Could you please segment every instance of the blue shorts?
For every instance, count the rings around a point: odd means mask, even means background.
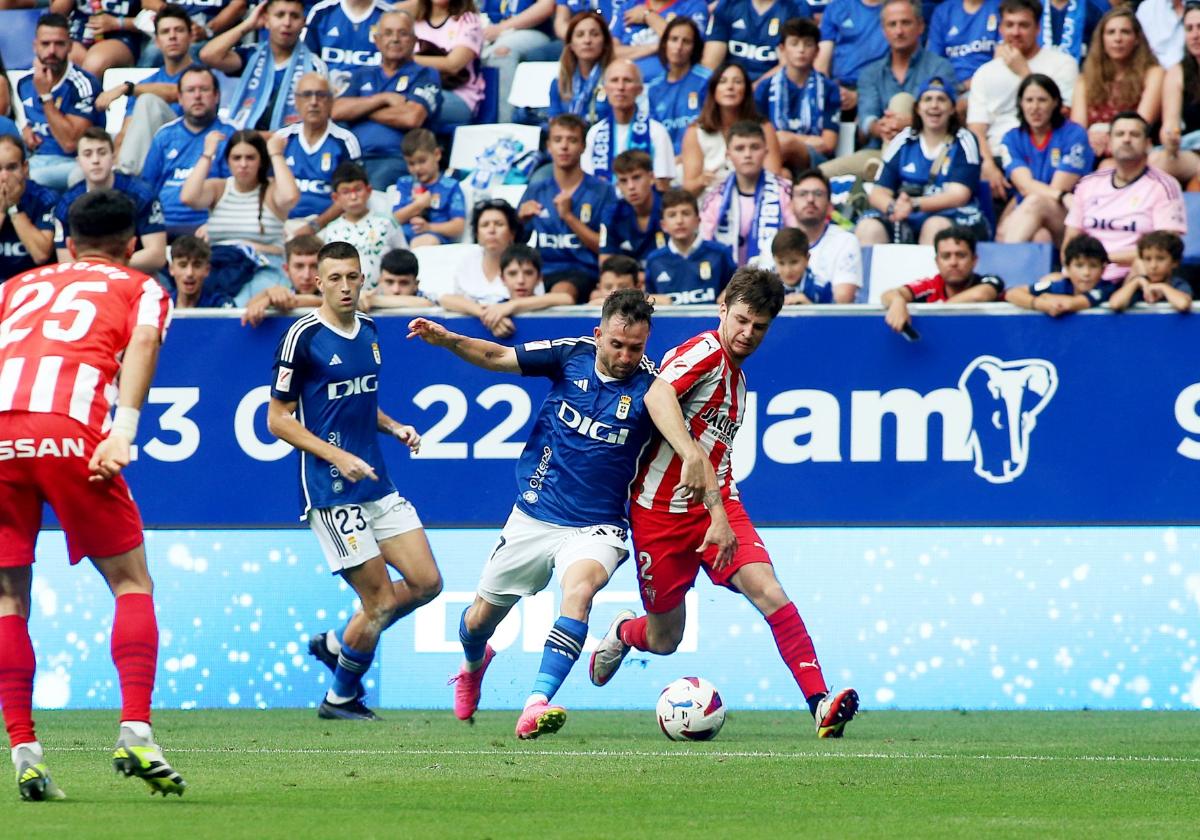
[[[866,210],[858,220],[878,219],[888,231],[893,243],[900,244],[908,242],[915,242],[921,228],[925,221],[932,217],[941,217],[949,219],[952,225],[964,227],[971,230],[979,241],[988,241],[992,239],[991,227],[978,206],[971,204],[965,206],[932,213],[912,213],[901,225],[895,225],[884,218],[881,211],[874,209]],[[909,235],[902,233],[906,227]]]

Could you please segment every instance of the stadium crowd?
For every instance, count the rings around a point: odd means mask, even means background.
[[[244,0],[0,0],[0,9],[38,9],[31,72],[0,91],[0,279],[68,256],[64,225],[71,203],[87,192],[113,186],[136,200],[139,246],[130,264],[160,277],[180,307],[246,307],[245,322],[317,302],[312,262],[322,242],[346,241],[363,254],[368,308],[434,306],[478,317],[496,336],[512,336],[515,315],[558,305],[595,302],[617,287],[642,287],[660,304],[714,303],[738,265],[777,269],[792,305],[863,301],[863,248],[892,242],[933,246],[938,273],[883,295],[889,325],[904,330],[912,301],[1003,301],[1056,315],[1112,301],[1112,308],[1165,301],[1185,311],[1193,294],[1181,268],[1187,231],[1184,191],[1200,189],[1200,3],[1162,0],[1130,5],[1099,0],[828,0],[483,0],[269,0],[251,8]],[[543,148],[528,151],[500,136],[480,154],[476,173],[446,168],[456,127],[500,121],[543,126]],[[1059,269],[1042,277],[977,274],[977,243],[1052,243]],[[422,292],[415,250],[475,242],[443,294]],[[558,62],[542,109],[509,104],[520,62]],[[150,75],[102,87],[105,71],[137,65]],[[113,137],[100,126],[123,97],[125,118]],[[501,184],[528,184],[513,204],[490,194]]]

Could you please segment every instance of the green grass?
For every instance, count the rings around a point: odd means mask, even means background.
[[[60,803],[22,803],[13,784],[0,800],[0,836],[213,838],[526,837],[563,838],[696,837],[1135,837],[1195,837],[1200,823],[1200,714],[1181,712],[867,713],[854,722],[842,741],[818,741],[805,714],[732,712],[719,739],[708,744],[671,744],[657,732],[651,713],[574,712],[562,732],[533,743],[518,742],[513,735],[515,712],[480,713],[476,726],[461,724],[447,712],[387,712],[379,725],[320,721],[312,711],[197,711],[160,713],[155,733],[189,786],[184,798],[150,799],[142,782],[113,776],[108,762],[116,726],[112,712],[44,712],[36,716],[52,773],[70,799]]]

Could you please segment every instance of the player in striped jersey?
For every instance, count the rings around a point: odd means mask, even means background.
[[[270,432],[300,450],[301,515],[316,536],[332,573],[340,575],[358,594],[362,606],[341,631],[316,634],[310,641],[309,651],[333,671],[333,681],[317,711],[321,719],[374,720],[379,718],[363,703],[362,677],[371,666],[380,634],[398,620],[434,598],[441,590],[441,578],[415,507],[399,495],[389,479],[378,440],[379,431],[391,434],[415,452],[421,440],[414,428],[391,419],[378,406],[377,391],[382,360],[374,320],[356,311],[364,280],[358,251],[349,243],[333,241],[322,247],[317,256],[321,307],[296,322],[280,340],[267,419]],[[402,575],[401,581],[390,580],[389,565]]]
[[[120,473],[129,462],[140,410],[154,374],[159,349],[171,316],[171,302],[157,281],[127,266],[135,246],[134,206],[128,198],[112,189],[84,194],[71,208],[68,219],[70,261],[31,270],[0,285],[0,699],[22,798],[32,800],[65,798],[47,769],[31,716],[35,658],[28,627],[33,562],[44,502],[53,508],[65,533],[71,565],[88,556],[116,596],[110,647],[121,685],[122,709],[114,764],[118,772],[143,778],[154,792],[182,794],[186,783],[166,762],[150,731],[150,708],[158,651],[158,632],[138,510]],[[114,397],[117,404],[115,419],[108,417]]]
[[[681,470],[680,457],[667,441],[656,438],[643,456],[631,498],[631,520],[642,600],[648,615],[637,617],[629,610],[620,611],[591,658],[590,676],[596,686],[608,683],[631,648],[661,654],[671,654],[682,640],[686,618],[684,598],[702,567],[713,582],[744,594],[765,617],[781,654],[804,695],[815,718],[818,737],[839,737],[858,707],[857,693],[851,688],[829,693],[810,637],[799,614],[777,580],[767,550],[742,506],[732,474],[732,443],[742,423],[747,393],[742,365],[758,347],[785,300],[784,286],[773,272],[750,267],[738,269],[725,291],[718,329],[702,333],[665,354],[658,379],[672,386],[692,434],[710,460],[716,479],[704,495],[705,506],[722,502],[737,540],[728,557],[711,546],[701,553],[694,549],[708,524],[702,507],[671,492]]]

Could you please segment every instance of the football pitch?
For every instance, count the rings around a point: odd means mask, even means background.
[[[0,800],[0,835],[11,837],[355,838],[466,837],[656,838],[673,836],[738,837],[902,836],[909,837],[1127,837],[1151,833],[1165,837],[1195,837],[1200,820],[1200,713],[1186,712],[866,712],[853,722],[844,740],[816,740],[807,714],[732,711],[719,738],[711,743],[672,743],[659,734],[652,712],[572,712],[562,732],[534,742],[518,742],[513,735],[515,712],[483,712],[471,727],[446,712],[383,711],[384,722],[372,724],[320,721],[312,710],[163,712],[156,717],[156,735],[190,787],[182,798],[150,798],[142,781],[115,777],[108,764],[115,727],[113,712],[42,712],[36,716],[52,774],[69,796],[66,802],[21,803],[13,782]]]

